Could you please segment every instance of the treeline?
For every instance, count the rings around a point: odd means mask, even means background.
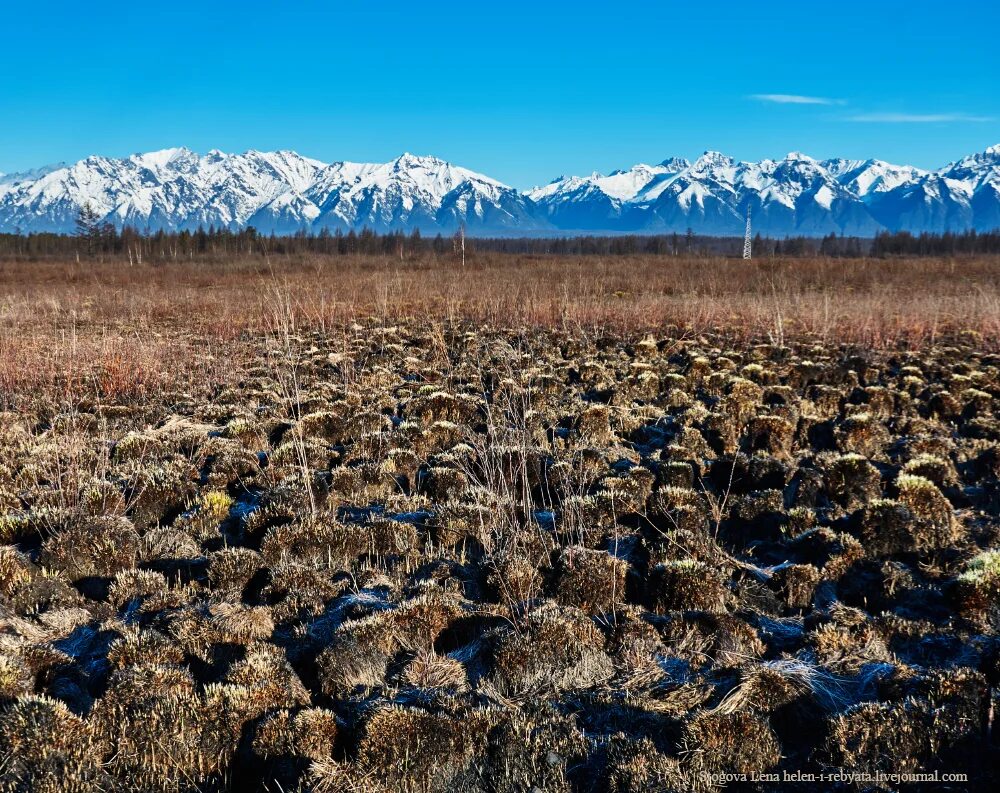
[[[302,232],[291,235],[263,235],[251,227],[239,231],[211,228],[192,231],[144,233],[129,227],[119,230],[110,224],[89,223],[84,217],[75,235],[47,233],[0,234],[0,257],[24,259],[83,257],[122,258],[134,263],[168,261],[172,259],[227,259],[251,256],[324,255],[333,256],[362,255],[406,258],[427,255],[459,254],[464,241],[466,255],[482,252],[525,255],[682,256],[742,256],[743,238],[686,234],[501,238],[469,238],[421,235],[419,230],[379,234],[371,230]],[[847,257],[938,256],[1000,254],[1000,230],[996,231],[913,235],[908,232],[882,233],[872,239],[831,235],[821,238],[798,236],[779,239],[757,235],[753,241],[753,257]]]
[[[1000,229],[979,233],[972,231],[957,234],[949,232],[938,234],[925,233],[914,235],[907,232],[883,233],[876,236],[871,245],[871,255],[876,257],[901,256],[928,256],[994,254],[1000,253]]]

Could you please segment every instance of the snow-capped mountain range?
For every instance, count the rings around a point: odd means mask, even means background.
[[[17,174],[0,175],[0,232],[73,232],[80,209],[89,204],[106,222],[150,231],[252,226],[265,233],[369,228],[381,232],[396,230],[451,233],[463,224],[470,234],[508,236],[589,233],[653,233],[693,231],[703,234],[742,235],[748,209],[756,231],[775,236],[840,234],[870,236],[881,230],[938,231],[991,230],[1000,227],[1000,144],[931,172],[876,160],[816,159],[794,152],[779,160],[742,162],[717,152],[707,152],[693,162],[673,157],[655,165],[641,164],[609,174],[564,177],[522,193],[494,179],[435,158],[406,154],[385,164],[339,162],[328,164],[287,151],[227,154],[214,149],[203,156],[181,147],[116,159],[93,156],[71,165],[59,164]]]

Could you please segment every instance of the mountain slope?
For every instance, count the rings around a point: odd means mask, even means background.
[[[755,231],[775,236],[839,234],[869,236],[881,230],[935,231],[989,230],[1000,227],[1000,146],[993,146],[932,172],[877,160],[813,159],[796,151],[779,160],[739,161],[718,152],[707,152],[693,162],[673,157],[654,165],[640,164],[605,175],[567,176],[522,193],[491,178],[436,158],[405,154],[387,163],[320,162],[290,151],[198,154],[182,147],[116,159],[94,156],[70,165],[59,164],[17,174],[0,175],[0,232],[72,232],[80,209],[89,204],[106,222],[146,230],[191,230],[213,226],[236,229],[253,226],[263,233],[287,234],[303,230],[393,230],[450,233],[464,225],[471,234],[507,236],[582,233],[653,233],[693,231],[704,234],[741,235],[749,210]]]

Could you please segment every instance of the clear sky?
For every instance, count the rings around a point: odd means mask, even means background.
[[[780,156],[795,149],[817,157],[874,157],[933,168],[1000,141],[1000,4],[986,0],[910,0],[734,2],[508,0],[502,3],[272,1],[44,2],[5,4],[0,43],[0,171],[10,172],[96,153],[112,156],[181,145],[200,151],[288,148],[322,160],[386,161],[405,151],[439,156],[523,188],[564,174],[602,171],[715,149],[745,160]]]

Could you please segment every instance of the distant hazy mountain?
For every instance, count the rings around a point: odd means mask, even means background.
[[[703,234],[742,234],[748,208],[756,231],[772,235],[871,235],[881,230],[939,231],[1000,228],[1000,146],[994,146],[933,172],[871,160],[816,160],[795,152],[778,161],[740,162],[718,152],[708,152],[693,162],[673,157],[655,165],[638,165],[606,175],[567,176],[523,193],[485,176],[432,157],[403,156],[384,164],[338,162],[330,165],[289,151],[227,154],[214,150],[203,156],[180,147],[119,159],[91,157],[71,165],[58,164],[19,174],[0,175],[0,230],[72,232],[79,209],[87,204],[115,226],[129,225],[143,230],[254,227],[265,233],[369,228],[378,231],[421,229],[422,233],[453,232],[463,224],[470,234],[516,235],[683,232],[688,228]]]

